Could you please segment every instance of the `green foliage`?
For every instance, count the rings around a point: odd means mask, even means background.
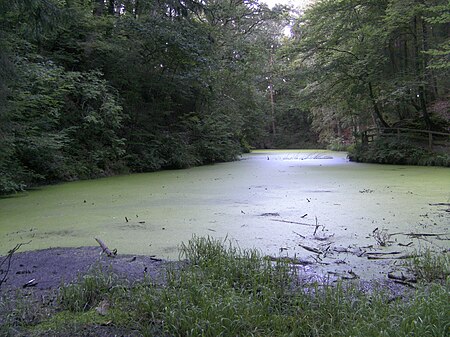
[[[222,242],[210,237],[194,237],[187,244],[183,244],[180,250],[180,255],[181,259],[186,259],[196,269],[202,270],[202,273],[198,275],[194,274],[193,277],[206,277],[209,281],[214,283],[213,286],[225,286],[237,289],[237,291],[249,291],[255,295],[260,292],[266,287],[271,289],[272,293],[276,288],[279,296],[284,294],[286,286],[291,283],[295,275],[291,273],[289,265],[282,261],[277,262],[274,266],[269,259],[263,258],[257,250],[241,250],[226,239]]]
[[[450,39],[447,35],[447,38],[442,41],[439,41],[434,48],[424,51],[424,54],[431,56],[430,62],[428,66],[429,69],[433,69],[444,72],[448,75],[450,67],[450,62],[448,58],[450,51]],[[440,28],[439,26],[444,26],[450,24],[450,4],[448,3],[436,4],[429,6],[424,7],[425,13],[427,14],[424,19],[428,24],[436,26]]]
[[[36,184],[104,176],[128,170],[141,172],[169,168],[181,168],[235,159],[241,152],[253,147],[331,146],[339,149],[350,142],[353,134],[373,124],[386,125],[421,116],[427,128],[438,128],[432,107],[447,100],[446,52],[448,48],[448,4],[444,1],[353,0],[319,1],[304,13],[289,12],[288,8],[280,6],[271,9],[257,1],[105,1],[15,0],[0,3],[0,170],[0,193],[10,193]],[[293,24],[292,38],[282,34],[287,23]]]
[[[433,166],[441,166],[450,167],[450,156],[444,153],[431,152],[417,145],[410,141],[401,139],[400,140],[395,137],[389,138],[378,138],[368,146],[364,144],[358,144],[353,148],[349,154],[349,158],[354,161],[361,162],[388,164],[412,165]]]
[[[286,54],[292,61],[289,66],[300,75],[296,82],[299,88],[298,95],[298,102],[306,105],[309,109],[313,127],[319,135],[321,141],[328,143],[345,132],[349,135],[372,126],[388,126],[408,119],[423,120],[425,129],[439,129],[439,125],[433,122],[432,106],[448,99],[448,74],[446,65],[448,52],[448,1],[389,0],[377,1],[346,0],[342,1],[318,1],[295,22],[293,29],[293,37],[287,45]]]
[[[344,139],[340,138],[336,138],[328,141],[329,145],[326,148],[332,151],[347,151],[352,148],[351,147]]]
[[[209,238],[195,238],[181,248],[181,256],[188,259],[188,264],[181,269],[170,270],[167,279],[167,286],[162,288],[155,286],[136,289],[135,296],[141,299],[136,305],[138,324],[142,330],[150,334],[161,332],[171,335],[221,335],[226,336],[245,335],[270,335],[274,336],[295,335],[299,336],[324,335],[351,335],[358,336],[379,335],[381,330],[387,336],[393,334],[399,335],[422,334],[432,329],[434,334],[439,335],[445,331],[448,320],[441,311],[447,307],[448,285],[434,285],[429,289],[420,289],[408,302],[396,301],[387,301],[387,295],[381,290],[375,290],[369,295],[364,293],[356,286],[340,284],[336,286],[318,286],[302,284],[297,288],[296,275],[291,266],[280,261],[273,264],[259,255],[257,251],[240,250],[226,241],[222,242]],[[428,291],[432,292],[430,303],[425,301]]]
[[[409,269],[414,273],[418,280],[425,282],[446,281],[450,276],[450,257],[448,253],[440,253],[432,252],[429,248],[422,253],[418,252],[411,260],[408,264]]]
[[[120,170],[120,160],[124,150],[124,142],[118,135],[124,115],[115,95],[98,72],[81,73],[77,72],[69,72],[49,61],[45,61],[37,55],[34,59],[17,58],[15,66],[16,76],[21,79],[10,85],[9,109],[4,116],[7,127],[1,146],[5,148],[5,157],[0,163],[6,173],[2,178],[0,190],[6,192],[17,190],[41,180],[48,181],[68,180],[106,175]]]
[[[182,335],[214,335],[218,334],[231,335],[240,334],[244,331],[261,332],[265,330],[255,324],[257,319],[261,324],[273,313],[281,312],[287,293],[288,287],[284,287],[290,279],[288,265],[281,263],[272,268],[271,262],[261,258],[257,251],[243,251],[227,245],[210,238],[195,238],[181,249],[181,255],[191,259],[188,267],[180,271],[175,270],[169,271],[167,285],[162,292],[142,289],[139,297],[138,310],[143,314],[142,321],[143,327],[164,322],[159,328],[169,334]]]
[[[69,166],[74,168],[75,178],[95,177],[109,175],[121,171],[124,164],[122,158],[125,153],[125,140],[119,136],[125,116],[118,102],[117,93],[101,77],[101,73],[95,72],[88,73],[73,73],[68,76],[75,76],[74,89],[70,94],[70,100],[66,106],[66,113],[62,121],[70,140],[64,150],[72,160]]]
[[[105,176],[126,170],[147,171],[169,168],[181,168],[235,159],[241,151],[257,141],[265,124],[264,115],[259,109],[266,99],[255,78],[261,74],[265,61],[260,56],[269,40],[265,35],[269,23],[279,21],[286,12],[280,8],[272,11],[254,1],[229,4],[212,1],[201,3],[189,1],[179,4],[172,1],[107,2],[43,0],[13,0],[10,5],[1,4],[0,25],[3,29],[0,38],[0,72],[7,81],[1,81],[0,147],[4,156],[0,158],[0,194],[20,190],[34,184]]]
[[[18,336],[18,328],[26,326],[31,326],[49,317],[52,313],[54,309],[44,307],[37,301],[28,296],[24,296],[20,293],[12,294],[1,293],[0,300],[0,335],[9,337]]]
[[[118,285],[117,275],[107,271],[103,270],[99,267],[84,276],[80,276],[76,283],[62,286],[58,295],[59,299],[58,300],[64,310],[67,310],[77,312],[87,311],[94,306],[99,304],[100,301],[107,298],[111,293],[112,289]]]
[[[78,334],[82,336],[84,331],[89,331],[89,328],[93,329],[93,333],[98,335],[101,332],[95,331],[95,327],[106,325],[110,316],[103,316],[93,309],[89,311],[70,311],[66,310],[58,312],[53,315],[46,320],[40,322],[28,329],[26,336],[36,336],[55,335],[62,336],[73,335],[75,331]]]

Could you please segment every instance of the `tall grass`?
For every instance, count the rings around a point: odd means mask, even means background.
[[[152,325],[158,325],[166,334],[187,336],[218,335],[235,336],[250,332],[256,334],[266,331],[271,317],[282,315],[284,308],[283,304],[287,301],[291,292],[290,285],[293,281],[290,267],[287,263],[279,262],[274,265],[268,260],[263,258],[257,250],[242,250],[224,242],[220,242],[210,238],[195,238],[181,248],[181,256],[189,261],[189,264],[180,270],[173,269],[168,271],[167,283],[164,288],[142,288],[139,297],[139,312],[144,319],[140,323],[145,325],[147,320]]]
[[[99,265],[98,267],[93,268],[89,274],[85,275],[80,275],[77,282],[72,284],[66,285],[61,287],[58,298],[61,307],[67,310],[77,312],[85,311],[90,309],[111,294],[111,290],[118,285],[117,275],[110,270],[104,270]]]
[[[407,265],[412,272],[414,273],[418,280],[427,282],[440,281],[445,281],[450,275],[450,256],[448,252],[440,254],[433,252],[429,249],[428,249],[423,252],[419,252],[411,259]]]
[[[103,320],[120,329],[126,328],[146,336],[448,336],[450,325],[450,281],[448,277],[440,282],[429,285],[423,284],[403,298],[399,296],[394,298],[382,289],[372,291],[368,295],[357,285],[340,283],[335,285],[303,284],[299,282],[298,271],[285,260],[274,262],[265,258],[256,250],[243,250],[226,241],[220,241],[210,238],[195,237],[181,248],[180,254],[184,262],[168,267],[164,284],[158,284],[149,279],[135,286],[127,288],[114,286],[116,279],[108,277],[94,281],[90,278],[80,279],[79,290],[75,284],[62,289],[65,312],[77,315],[79,310],[93,311],[94,304],[108,296],[112,308]],[[57,335],[58,327],[52,333]]]
[[[181,248],[181,256],[191,262],[181,269],[169,271],[166,287],[142,287],[135,290],[138,301],[133,309],[138,314],[141,330],[151,336],[156,330],[171,336],[403,336],[411,335],[424,336],[445,336],[450,325],[450,318],[444,314],[449,311],[449,283],[421,289],[412,295],[410,301],[389,301],[389,295],[380,290],[368,295],[357,286],[340,284],[336,285],[307,285],[298,283],[297,271],[286,262],[281,261],[273,263],[263,257],[256,250],[242,250],[233,246],[228,242],[220,242],[210,238],[195,238]]]

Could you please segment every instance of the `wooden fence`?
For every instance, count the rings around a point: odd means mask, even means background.
[[[425,130],[402,128],[371,128],[363,131],[361,135],[363,144],[368,144],[376,138],[381,137],[397,137],[397,139],[407,139],[419,141],[422,143],[428,143],[428,147],[431,151],[436,146],[438,146],[446,148],[450,147],[450,133],[440,132]]]

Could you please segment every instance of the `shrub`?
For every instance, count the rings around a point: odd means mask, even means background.
[[[354,148],[350,149],[349,156],[350,160],[358,162],[363,162],[387,164],[414,165],[431,166],[439,166],[450,167],[450,155],[446,154],[431,152],[410,142],[403,140],[383,138],[379,138],[369,144],[357,144]]]

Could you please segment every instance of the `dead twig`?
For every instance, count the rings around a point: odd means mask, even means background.
[[[389,279],[406,282],[410,282],[415,283],[418,281],[414,278],[411,278],[404,275],[402,271],[401,275],[397,275],[391,272],[389,272],[387,276],[388,276]]]
[[[269,219],[272,221],[282,222],[285,223],[296,224],[306,226],[314,227],[316,225],[311,224],[298,222],[285,220],[277,219]]]
[[[408,233],[406,235],[412,238],[430,237],[437,237],[446,235],[450,235],[447,233]]]
[[[359,279],[361,277],[352,271],[354,270],[349,270],[345,273],[344,271],[344,273],[338,272],[328,271],[328,274],[333,275],[342,279],[349,280]],[[348,276],[349,275],[351,276]]]
[[[385,246],[389,246],[391,242],[389,240],[391,236],[388,232],[387,229],[379,229],[378,227],[373,230],[371,235],[376,241],[379,245],[385,247]]]
[[[368,252],[365,254],[370,255],[395,255],[403,253],[399,251],[388,252],[384,252],[377,251],[373,252]]]
[[[306,238],[306,237],[294,231],[293,232],[293,233],[299,236],[304,239]]]
[[[306,250],[317,254],[321,254],[323,253],[322,251],[315,248],[300,244],[299,245],[299,246]]]
[[[1,271],[4,275],[0,281],[0,289],[2,285],[6,280],[10,270],[12,258],[14,254],[15,253],[24,245],[31,243],[31,240],[29,241],[25,243],[21,243],[17,244],[14,248],[9,251],[0,264],[0,268],[5,264],[6,264],[6,270],[0,269]]]
[[[24,284],[23,284],[22,288],[24,288],[33,287],[37,285],[37,283],[35,279],[32,279],[30,280]]]
[[[311,256],[316,262],[317,264],[324,265],[330,265],[330,263],[324,262],[322,260],[319,256]]]
[[[370,260],[379,260],[398,259],[407,259],[412,258],[415,256],[413,255],[408,255],[408,254],[397,256],[393,256],[373,255],[369,255],[367,252],[366,254],[367,258]]]
[[[313,235],[314,236],[315,236],[318,229],[319,228],[317,216],[315,218],[315,229]]]
[[[293,265],[303,265],[303,266],[315,264],[311,261],[294,258],[286,257],[280,257],[266,256],[265,258],[271,261],[278,262],[287,262]]]

